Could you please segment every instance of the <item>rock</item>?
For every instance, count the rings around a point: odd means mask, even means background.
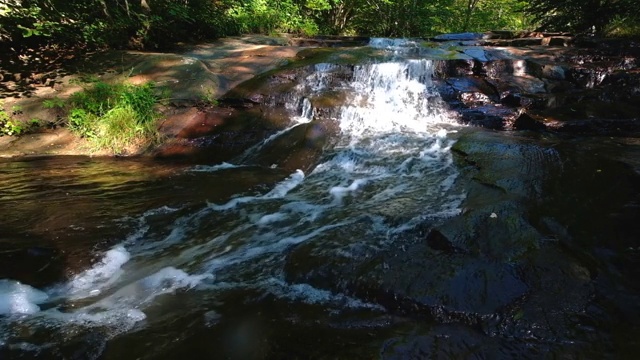
[[[154,151],[154,156],[161,158],[189,158],[194,161],[204,158],[211,162],[227,161],[259,142],[272,133],[286,126],[289,117],[283,117],[275,112],[263,113],[260,108],[239,109],[218,107],[205,109],[189,108],[179,109],[162,124],[160,131],[172,138]]]
[[[541,44],[545,46],[569,46],[569,44],[573,41],[573,37],[567,36],[553,36],[549,37],[544,37]]]
[[[516,130],[530,130],[537,131],[546,129],[546,127],[543,123],[532,117],[528,113],[523,113],[514,121],[512,127]]]
[[[486,82],[482,78],[476,77],[463,77],[461,78],[449,78],[445,80],[453,89],[453,90],[459,94],[459,98],[466,105],[478,105],[487,103],[496,98],[495,90]]]
[[[458,251],[452,244],[447,237],[442,234],[441,232],[436,229],[431,229],[426,237],[426,241],[429,247],[433,248],[431,249],[442,251],[446,253],[454,253]]]
[[[455,60],[436,60],[436,70],[435,72],[437,77],[445,79],[449,77],[461,77],[473,75],[474,61],[471,59],[457,59]]]
[[[314,168],[317,164],[329,139],[335,139],[339,129],[335,122],[328,120],[323,121],[314,121],[306,124],[302,124],[290,130],[262,147],[259,152],[245,159],[244,161],[253,164],[257,164],[266,167],[277,165],[278,168],[284,169],[290,172],[300,169],[306,173],[309,170]]]
[[[526,63],[527,73],[537,78],[542,78],[554,80],[565,80],[567,76],[568,67],[566,65],[552,64],[545,63],[534,60],[528,60]]]
[[[483,315],[500,313],[512,307],[533,289],[522,279],[518,269],[541,244],[542,236],[528,221],[529,198],[538,198],[540,182],[544,181],[546,158],[536,151],[535,145],[513,139],[504,144],[504,138],[482,132],[471,132],[458,141],[456,151],[474,165],[465,171],[465,178],[473,179],[464,206],[467,210],[462,214],[438,224],[430,225],[425,237],[421,229],[410,230],[401,236],[403,245],[401,249],[396,246],[384,250],[364,249],[350,257],[345,257],[333,240],[337,236],[300,245],[288,255],[285,270],[288,282],[307,283],[313,286],[351,294],[382,305],[394,313],[419,316],[441,323],[453,322],[476,326],[484,321]]]
[[[459,121],[465,124],[496,130],[503,130],[508,129],[509,125],[518,114],[518,110],[512,108],[489,104],[490,105],[476,106],[469,108],[459,108],[455,109],[459,112]]]

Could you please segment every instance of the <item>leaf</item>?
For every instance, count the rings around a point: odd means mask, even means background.
[[[27,38],[33,35],[34,32],[33,29],[28,28],[21,25],[17,25],[18,28],[22,30],[23,30],[23,37]]]

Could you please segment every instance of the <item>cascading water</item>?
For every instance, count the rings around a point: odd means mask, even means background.
[[[302,284],[287,284],[283,271],[286,254],[292,247],[304,242],[316,242],[356,258],[360,249],[383,249],[403,241],[401,234],[426,220],[442,218],[457,214],[463,195],[455,190],[456,171],[449,148],[454,143],[446,135],[456,129],[432,83],[433,63],[428,60],[397,60],[390,62],[356,65],[351,81],[345,81],[343,87],[350,95],[334,120],[341,129],[333,147],[325,150],[321,161],[308,175],[299,170],[262,194],[240,193],[225,202],[209,202],[203,207],[162,207],[147,211],[131,223],[137,230],[110,250],[91,268],[72,277],[67,283],[40,290],[6,279],[0,283],[0,345],[33,351],[69,341],[79,334],[98,332],[107,339],[132,330],[145,319],[144,326],[152,327],[158,319],[183,312],[182,308],[169,308],[167,294],[184,291],[201,297],[202,308],[215,308],[224,294],[232,290],[247,289],[293,303],[316,303],[330,309],[357,308],[385,312],[381,306]],[[296,126],[313,120],[312,95],[324,91],[336,66],[318,63],[315,70],[299,88],[292,106],[301,112],[292,122],[291,128],[283,130],[251,149],[233,163],[192,168],[193,174],[225,171],[231,182],[235,171],[246,166],[252,152],[259,152],[262,146]],[[384,41],[374,40],[372,46],[389,46]],[[25,326],[36,339],[23,335]]]

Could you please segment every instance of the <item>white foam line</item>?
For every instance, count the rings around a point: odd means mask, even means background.
[[[215,165],[198,165],[190,169],[187,169],[187,171],[192,172],[214,172],[222,170],[238,168],[245,167],[245,165],[237,165],[225,162],[223,162],[223,163]]]
[[[244,262],[264,254],[277,252],[285,248],[308,240],[319,235],[325,231],[353,223],[353,220],[336,224],[326,225],[319,228],[305,235],[286,237],[274,243],[267,245],[259,246],[249,243],[250,247],[246,247],[238,249],[228,255],[215,258],[209,261],[205,267],[207,272],[211,272],[236,264]]]
[[[378,304],[368,303],[356,298],[351,297],[340,293],[337,294],[330,291],[317,288],[305,283],[289,284],[280,279],[274,278],[268,278],[265,282],[271,292],[278,297],[285,298],[292,301],[300,301],[308,304],[317,305],[328,305],[334,307],[343,308],[362,309],[362,308],[381,311],[387,311],[384,307]]]
[[[299,185],[304,179],[304,173],[300,170],[296,170],[296,172],[291,175],[286,179],[279,183],[267,194],[260,196],[249,196],[234,198],[229,201],[225,204],[220,205],[214,204],[209,204],[208,207],[213,210],[220,211],[230,210],[241,204],[267,199],[274,199],[283,198],[288,193]]]
[[[333,196],[336,203],[341,203],[344,197],[348,194],[356,191],[369,182],[369,180],[365,179],[355,179],[349,186],[345,187],[339,186],[335,186],[330,189],[329,193]]]
[[[161,207],[156,209],[149,210],[144,213],[137,219],[138,227],[132,234],[128,235],[123,244],[124,246],[139,243],[140,240],[145,236],[149,229],[149,225],[147,223],[147,218],[155,215],[172,213],[178,211],[179,209],[166,206]]]
[[[252,146],[246,150],[236,159],[238,162],[242,162],[250,156],[255,153],[279,137],[291,131],[301,125],[308,123],[312,120],[301,116],[297,116],[292,118],[292,124],[286,128],[278,131],[264,139],[260,142]]]

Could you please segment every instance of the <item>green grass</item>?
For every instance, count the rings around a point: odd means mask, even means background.
[[[118,154],[126,152],[128,148],[151,144],[159,141],[159,135],[156,124],[159,115],[155,110],[155,106],[159,99],[152,83],[137,85],[123,83],[119,84],[109,84],[102,82],[98,82],[89,86],[83,91],[73,94],[70,99],[68,120],[70,129],[76,134],[89,140],[94,150],[108,150]]]

